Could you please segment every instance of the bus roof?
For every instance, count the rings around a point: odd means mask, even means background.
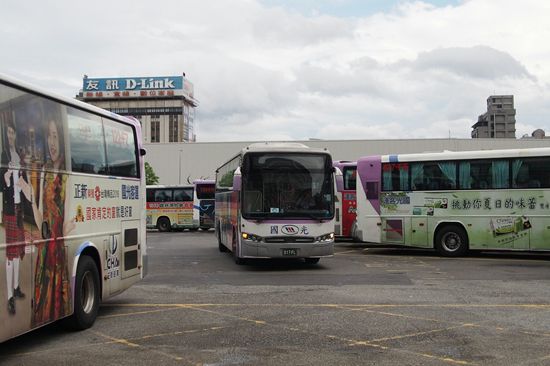
[[[72,98],[68,98],[48,91],[39,87],[27,83],[18,79],[0,73],[0,81],[6,85],[24,89],[26,91],[38,94],[46,98],[55,100],[55,101],[72,106],[79,109],[84,110],[128,124],[132,125],[136,127],[140,125],[138,119],[125,117],[108,111],[92,105]],[[138,136],[138,143],[141,143],[141,136]]]
[[[215,184],[215,180],[211,179],[197,179],[193,181],[194,186],[195,185],[200,184]]]
[[[224,166],[236,158],[251,152],[256,153],[256,152],[275,153],[290,153],[294,152],[299,153],[326,154],[331,155],[327,148],[312,148],[306,145],[301,143],[291,142],[263,142],[261,143],[254,143],[244,148],[237,154],[216,169],[216,172],[218,172],[220,168]]]
[[[333,166],[336,167],[340,168],[345,167],[352,167],[357,166],[357,161],[350,161],[344,160],[340,160],[338,161],[333,161]]]
[[[541,156],[550,156],[550,147],[546,147],[542,148],[510,149],[496,150],[456,151],[448,151],[429,153],[401,154],[397,155],[382,155],[380,160],[384,163],[391,162],[403,162],[426,161],[460,160],[467,159],[485,159],[508,158],[515,158]],[[366,159],[369,157],[364,157],[358,160]]]
[[[257,152],[297,152],[320,153],[329,153],[327,149],[317,148],[312,148],[304,144],[295,142],[264,142],[262,143],[254,143],[244,148],[240,153]]]
[[[147,189],[168,188],[192,188],[195,186],[187,184],[185,185],[177,184],[179,185],[147,185],[146,188]]]

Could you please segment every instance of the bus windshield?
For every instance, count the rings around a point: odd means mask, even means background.
[[[332,171],[330,155],[322,154],[300,153],[279,153],[249,153],[244,156],[242,172],[242,211],[243,217],[253,219],[281,218],[312,219],[332,219],[334,209]]]

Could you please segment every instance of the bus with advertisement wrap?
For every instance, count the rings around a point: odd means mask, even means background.
[[[120,293],[146,275],[145,199],[145,179],[141,130],[138,122],[68,98],[60,97],[0,74],[0,143],[1,151],[0,170],[1,204],[0,229],[0,342],[63,318],[75,329],[86,329],[94,324],[101,301]]]
[[[148,229],[157,229],[162,232],[166,232],[172,230],[195,229],[193,216],[194,192],[194,185],[148,185],[146,189],[146,202],[147,213],[146,224]]]
[[[193,181],[194,190],[193,213],[193,219],[194,227],[203,230],[209,230],[210,228],[214,228],[214,219],[215,197],[215,180],[206,180],[201,179]]]
[[[334,186],[332,161],[330,153],[326,150],[310,148],[300,143],[256,143],[245,148],[216,171],[216,191],[215,228],[220,252],[232,252],[235,262],[241,265],[246,258],[302,258],[307,263],[313,264],[318,262],[320,258],[332,256],[334,252]]]
[[[335,214],[335,236],[343,238],[351,238],[351,229],[356,217],[356,177],[357,163],[353,161],[335,161],[333,164],[336,170],[335,179],[336,183]]]
[[[357,163],[357,218],[351,232],[357,240],[378,243],[394,244],[435,249],[443,256],[462,256],[469,250],[509,250],[550,251],[550,148],[531,148],[527,149],[494,150],[370,156],[359,159]]]

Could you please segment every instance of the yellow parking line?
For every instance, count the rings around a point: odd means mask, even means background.
[[[92,331],[92,334],[93,333],[104,338],[111,340],[116,343],[118,343],[131,347],[139,348],[143,348],[148,351],[154,353],[164,356],[173,360],[179,361],[183,361],[183,358],[178,356],[173,355],[154,349],[148,347],[144,347],[137,344],[131,342],[125,339],[115,338],[97,331]]]
[[[516,309],[532,309],[548,311],[550,304],[350,304],[346,305],[338,304],[240,304],[236,303],[230,304],[190,304],[109,304],[116,307],[171,307],[178,306],[182,308],[190,309],[219,315],[223,317],[228,317],[245,321],[258,325],[278,327],[282,329],[336,339],[347,342],[351,346],[366,346],[394,352],[405,353],[459,365],[473,365],[471,362],[419,352],[409,351],[404,349],[388,347],[374,342],[382,342],[394,339],[399,339],[419,335],[439,332],[449,329],[464,327],[477,327],[489,329],[496,331],[512,331],[498,326],[488,326],[472,323],[462,323],[430,318],[413,316],[383,311],[378,311],[373,309],[404,308],[431,308],[435,307],[460,308],[493,308]],[[399,335],[370,341],[356,340],[350,340],[336,336],[309,332],[293,327],[288,327],[277,324],[271,324],[265,321],[238,316],[204,308],[221,307],[241,307],[245,308],[250,306],[275,307],[333,308],[352,311],[362,311],[376,314],[442,323],[455,324],[455,326],[442,329],[437,329],[419,333]],[[541,335],[531,332],[532,335]],[[548,336],[546,333],[541,336]]]
[[[91,332],[106,339],[108,339],[115,343],[117,343],[125,345],[131,347],[140,347],[139,345],[128,341],[129,340],[118,338],[112,337],[110,336],[97,331],[93,331],[93,329]]]
[[[290,327],[278,324],[274,324],[259,320],[254,320],[229,314],[219,312],[211,310],[203,309],[197,306],[187,306],[190,309],[217,314],[221,316],[240,319],[257,324],[260,324],[301,333],[343,341],[351,345],[359,345],[402,353],[439,360],[444,362],[462,365],[473,365],[475,364],[465,361],[452,359],[447,357],[441,357],[425,353],[420,353],[403,349],[394,348],[370,342],[360,341],[347,339],[333,335],[321,334],[309,331],[298,329],[300,328]]]
[[[461,324],[461,325],[431,330],[426,331],[407,334],[390,337],[387,337],[375,339],[370,341],[371,342],[382,342],[395,340],[415,337],[428,334],[438,333],[450,330],[472,326],[472,324]]]

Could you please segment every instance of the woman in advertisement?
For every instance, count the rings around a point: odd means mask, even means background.
[[[7,307],[9,315],[15,315],[16,311],[16,298],[23,299],[25,295],[20,288],[19,281],[20,264],[25,255],[24,233],[23,222],[23,212],[21,202],[22,195],[19,181],[22,180],[20,173],[22,159],[16,147],[16,130],[13,121],[10,119],[5,122],[5,130],[8,144],[8,148],[3,150],[1,158],[3,168],[0,172],[1,178],[3,197],[3,221],[7,245],[6,254],[7,299],[8,299]]]
[[[65,153],[60,110],[45,112],[46,120],[46,159],[41,178],[41,192],[36,196],[32,185],[23,180],[21,184],[26,198],[31,202],[36,226],[46,240],[37,245],[37,257],[34,277],[35,289],[35,298],[34,313],[32,325],[37,326],[54,320],[69,314],[70,310],[70,282],[66,252],[63,237],[74,228],[74,219],[66,224],[65,217],[66,181],[67,175],[63,173],[65,169]]]

